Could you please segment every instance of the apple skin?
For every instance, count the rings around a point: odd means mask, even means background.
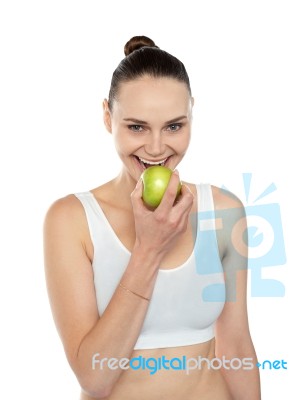
[[[169,182],[173,171],[169,168],[162,166],[156,165],[148,168],[143,172],[141,176],[143,183],[143,193],[142,197],[144,202],[148,207],[155,208],[160,204]],[[177,191],[176,199],[180,194],[182,185],[180,181]]]

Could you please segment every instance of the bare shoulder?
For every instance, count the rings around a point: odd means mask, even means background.
[[[240,211],[244,212],[244,206],[241,200],[233,193],[225,189],[211,185],[215,209],[219,210],[234,209],[240,209]]]
[[[47,212],[45,217],[46,221],[53,220],[57,220],[57,221],[70,219],[70,218],[75,216],[80,213],[81,209],[81,204],[74,194],[70,194],[66,196],[58,199],[51,204]]]
[[[66,228],[68,227],[76,232],[79,232],[79,228],[85,228],[86,220],[85,213],[82,205],[78,198],[74,194],[70,194],[53,202],[47,211],[45,217],[44,224],[45,228],[49,227],[50,228],[55,226],[59,228],[65,226]],[[74,229],[77,228],[77,230]]]

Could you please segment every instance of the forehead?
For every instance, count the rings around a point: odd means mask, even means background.
[[[162,115],[169,120],[172,113],[172,119],[179,115],[188,115],[191,101],[189,92],[185,83],[169,78],[156,78],[145,76],[132,81],[122,83],[119,88],[118,95],[113,105],[113,112],[122,117],[128,116],[139,117],[144,120],[151,120],[151,114],[157,114],[160,118]]]

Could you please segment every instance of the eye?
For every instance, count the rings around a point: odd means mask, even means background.
[[[183,124],[178,123],[175,123],[168,125],[167,130],[172,131],[170,132],[175,132],[181,129],[182,125]]]
[[[140,125],[128,125],[128,129],[129,129],[134,132],[139,132],[143,131],[143,127]]]

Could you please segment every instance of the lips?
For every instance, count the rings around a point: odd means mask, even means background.
[[[134,156],[134,157],[143,170],[144,170],[152,166],[158,165],[162,166],[166,165],[168,161],[171,156],[158,160],[148,160],[135,155]]]

